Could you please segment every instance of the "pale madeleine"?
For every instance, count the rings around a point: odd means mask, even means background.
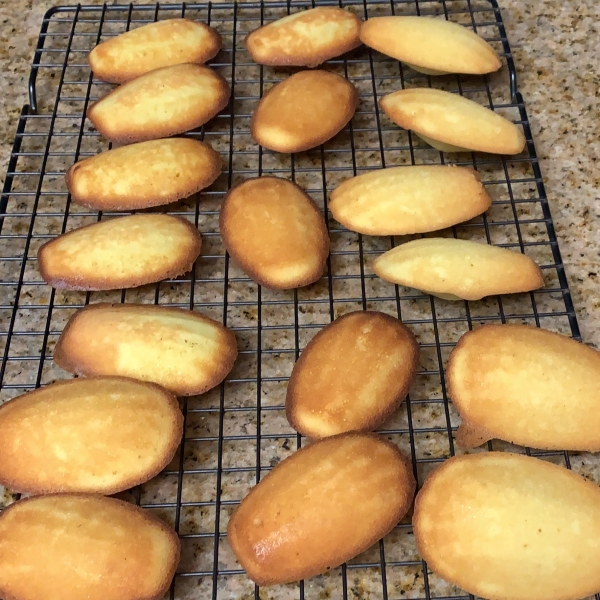
[[[394,92],[383,97],[380,101],[380,106],[392,121],[405,129],[414,131],[420,137],[435,148],[443,152],[466,151],[475,151],[511,155],[520,153],[525,147],[526,140],[520,128],[499,114],[460,95],[436,89],[424,88],[412,88]]]
[[[600,487],[565,468],[540,459],[509,453],[485,452],[451,458],[446,461],[429,476],[416,498],[413,521],[413,528],[420,556],[437,576],[477,597],[493,600],[576,600],[589,597],[600,590]]]
[[[320,145],[332,138],[344,128],[352,118],[358,104],[358,94],[356,88],[348,80],[333,73],[321,70],[298,72],[272,87],[261,99],[251,119],[250,128],[253,139],[259,144],[274,151],[285,153],[293,153],[303,151]]]
[[[141,213],[94,223],[63,234],[41,246],[38,252],[38,266],[43,279],[54,288],[87,291],[129,288],[172,278],[190,271],[201,250],[201,237],[197,228],[184,218],[163,214]]]
[[[542,271],[530,257],[515,251],[472,241],[450,238],[423,238],[404,243],[381,255],[373,263],[373,269],[379,277],[397,284],[418,289],[427,293],[447,299],[478,300],[486,296],[531,291],[544,286]]]
[[[232,549],[250,579],[262,586],[290,582],[314,576],[336,567],[367,549],[392,529],[408,511],[413,499],[415,482],[410,463],[394,444],[373,434],[348,433],[318,441],[303,448],[281,462],[253,488],[233,514],[227,526],[227,538]]]
[[[525,446],[542,449],[599,452],[600,446],[600,352],[559,334],[527,325],[486,325],[463,335],[451,354],[446,374],[449,393],[463,420],[457,432],[457,442],[461,447],[472,448],[492,439],[497,438]]]
[[[101,304],[90,305],[73,313],[55,346],[54,360],[60,367],[72,373],[85,376],[112,375],[130,377],[159,384],[179,395],[201,394],[219,384],[231,370],[237,355],[236,335],[221,324],[195,311],[154,305],[132,304]]]
[[[56,494],[25,499],[14,503],[0,514],[0,597],[14,600],[160,600],[171,584],[180,557],[180,542],[174,530],[151,512],[120,500],[96,495],[76,494]]]
[[[103,211],[118,211],[133,210],[167,204],[192,195],[212,184],[221,173],[222,163],[220,155],[206,143],[187,138],[174,138],[148,141],[112,149],[80,161],[70,167],[65,178],[72,200],[76,204]]]
[[[130,379],[114,377],[72,379],[52,384],[10,400],[0,407],[0,483],[14,491],[31,493],[82,492],[113,494],[148,481],[169,464],[181,439],[183,431],[183,417],[175,396],[159,386]]]
[[[348,52],[360,45],[359,33],[362,21],[353,13],[335,6],[323,6],[295,13],[263,26],[251,32],[245,39],[245,45],[253,60],[260,64],[279,66],[303,66],[314,67],[332,58]]]
[[[122,85],[91,105],[87,111],[87,116],[99,133],[112,142],[131,143],[173,136],[199,127],[211,119],[227,105],[230,97],[230,87],[223,77],[208,67],[192,64],[181,64],[154,70]]]
[[[475,171],[471,168],[437,165],[419,165],[415,166],[394,167],[372,171],[346,180],[332,192],[329,207],[335,219],[350,230],[369,235],[402,235],[435,231],[466,221],[482,213],[490,207],[491,200]]]
[[[220,215],[220,230],[224,245],[233,258],[252,279],[263,286],[275,289],[290,289],[311,284],[322,276],[329,251],[329,238],[324,218],[314,201],[298,186],[290,181],[273,177],[262,177],[248,180],[230,190],[222,205]]]
[[[349,431],[371,431],[384,422],[398,407],[405,397],[416,375],[419,364],[419,346],[412,332],[396,318],[380,312],[370,311],[356,311],[338,318],[321,330],[309,343],[294,366],[287,389],[286,411],[289,422],[299,433],[311,438],[321,438]]]
[[[431,75],[439,75],[449,73],[484,74],[498,70],[502,64],[494,49],[485,40],[468,28],[456,23],[439,18],[416,16],[386,16],[371,18],[363,24],[360,33],[360,40],[370,47],[393,58],[404,62],[416,70]]]
[[[113,83],[123,83],[156,69],[183,63],[193,63],[202,64],[214,57],[222,46],[221,36],[216,30],[204,24],[183,18],[173,18],[152,23],[136,28],[104,41],[92,49],[88,57],[89,64],[96,78]]]

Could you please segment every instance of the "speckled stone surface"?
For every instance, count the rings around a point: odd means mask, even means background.
[[[332,234],[331,278],[294,293],[258,290],[233,263],[225,264],[222,245],[216,233],[218,207],[228,179],[223,175],[211,188],[215,194],[202,194],[199,227],[204,236],[202,258],[196,268],[196,307],[215,318],[222,319],[223,272],[229,268],[227,325],[236,327],[241,356],[224,387],[187,401],[186,445],[165,473],[123,497],[137,500],[175,524],[178,492],[184,503],[178,529],[184,537],[180,573],[201,573],[176,579],[175,598],[194,600],[211,597],[217,497],[219,501],[218,570],[239,568],[223,534],[232,509],[254,483],[257,471],[262,474],[296,449],[297,438],[284,416],[285,383],[297,354],[317,330],[333,317],[361,308],[360,295],[367,297],[367,307],[397,314],[394,287],[374,277],[369,265],[377,254],[389,248],[389,239],[365,237],[360,244],[356,235],[341,230]],[[574,2],[499,0],[518,71],[519,89],[524,97],[584,341],[600,348],[600,205],[598,201],[598,70],[600,59],[596,42],[600,9],[593,0]],[[70,161],[59,153],[74,152],[74,128],[82,127],[80,86],[67,84],[61,98],[61,113],[74,115],[61,121],[49,164],[34,230],[25,276],[10,352],[4,383],[15,386],[0,393],[0,402],[21,392],[20,387],[67,377],[50,359],[58,334],[85,294],[57,291],[45,349],[39,331],[44,329],[51,290],[41,283],[33,258],[44,238],[95,220],[97,216],[72,205],[67,223],[61,216],[65,203],[62,173]],[[422,346],[420,373],[411,391],[410,418],[405,403],[383,428],[382,432],[418,461],[417,474],[421,483],[429,470],[451,453],[447,426],[456,427],[459,419],[451,404],[445,413],[440,372],[453,343],[466,331],[468,319],[497,318],[498,306],[494,299],[465,304],[438,301],[404,288],[398,304]],[[29,67],[43,14],[53,2],[32,0],[0,5],[0,32],[9,41],[0,48],[0,110],[5,117],[0,123],[0,173],[4,174],[21,108],[26,101]],[[385,539],[385,579],[389,598],[424,598],[425,578],[433,596],[455,596],[462,592],[422,569],[407,516]],[[355,118],[356,166],[358,170],[380,167],[379,134],[372,127],[371,76],[365,63],[347,67],[364,99]],[[350,562],[346,577],[349,598],[381,599],[384,579],[377,545]],[[517,244],[517,232],[511,220],[507,186],[501,183],[487,186],[495,202],[488,215],[491,242]],[[232,182],[257,173],[258,154],[247,134],[248,118],[236,116]],[[127,302],[189,303],[189,283],[183,280],[126,291]],[[318,151],[295,156],[296,179],[323,208],[321,156]],[[350,139],[346,132],[326,145],[327,189],[348,176]],[[249,114],[256,104],[258,68],[253,65],[236,68],[236,115]],[[305,583],[305,599],[342,598],[341,568]],[[254,586],[242,573],[215,576],[218,599],[254,598]],[[404,164],[411,159],[406,148],[407,134],[392,128],[381,135],[387,165]],[[523,240],[536,243],[547,239],[544,225],[524,222],[541,217],[537,202],[518,204]],[[570,454],[571,468],[600,483],[600,458],[583,452]],[[207,138],[227,156],[229,121],[214,120],[206,129]],[[547,246],[529,246],[528,253],[545,266],[546,288],[558,287]],[[56,83],[49,70],[38,78],[41,113],[53,104]],[[504,313],[518,317],[533,312],[528,294],[503,299]],[[378,93],[394,89],[397,66],[376,62]],[[535,293],[540,312],[555,313],[564,307],[559,293]],[[262,168],[290,173],[290,157],[264,153]],[[299,598],[297,584],[261,590],[261,598]],[[490,78],[494,102],[508,102],[505,72]],[[460,229],[460,236],[485,241],[483,222],[479,219]],[[555,315],[539,319],[541,326],[568,333],[567,319]],[[512,179],[532,177],[528,165],[510,161],[506,165]],[[491,183],[499,177],[498,164],[477,163],[483,180]],[[536,200],[535,185],[514,183],[512,191],[519,198]],[[0,280],[14,280],[21,263],[5,261],[0,267]],[[7,218],[3,232],[26,234],[28,221]],[[108,147],[100,138],[88,137],[80,151],[92,154]],[[421,145],[415,151],[417,162],[438,162],[439,154]],[[5,256],[20,256],[24,243],[16,238],[1,249]],[[92,293],[90,301],[121,301],[121,292]],[[169,210],[193,215],[194,199],[172,205]],[[218,434],[223,435],[221,487],[217,486]],[[70,67],[67,80],[87,79],[85,68]],[[26,150],[39,151],[45,142],[44,136],[28,139]],[[0,288],[0,305],[10,304],[13,286]],[[8,211],[26,211],[30,200],[17,198]],[[75,47],[83,58],[91,38],[81,37]],[[39,168],[39,158],[22,158],[21,168]],[[0,312],[0,331],[6,331],[11,310]],[[524,450],[494,440],[493,450]],[[361,289],[359,253],[364,253],[365,284]],[[545,458],[565,465],[563,453],[548,453]],[[94,82],[92,96],[102,95],[108,87]],[[298,307],[299,340],[294,340],[295,303]],[[256,21],[239,22],[240,33],[256,25]],[[27,180],[15,182],[14,190],[30,189]],[[36,359],[44,350],[46,358],[39,373]],[[265,76],[283,77],[285,73],[265,69]],[[259,367],[263,381],[260,391],[255,382]],[[430,318],[433,305],[438,322],[434,329]],[[466,4],[460,0],[446,0],[449,7]],[[42,119],[30,131],[45,131]],[[185,473],[178,486],[180,459]],[[15,498],[7,489],[4,504]],[[336,302],[329,305],[330,287]]]
[[[543,2],[532,0],[500,0],[500,5],[517,67],[519,87],[525,99],[555,224],[584,341],[600,348],[600,204],[599,200],[600,168],[598,161],[600,142],[597,127],[600,117],[599,79],[600,47],[597,43],[600,25],[600,5],[594,0],[547,0]],[[14,2],[2,2],[0,8],[0,27],[4,41],[0,48],[0,82],[2,93],[0,100],[0,174],[3,180],[21,105],[26,102],[27,78],[43,13],[55,3],[47,0],[18,0]],[[101,4],[100,0],[88,0],[88,4]]]

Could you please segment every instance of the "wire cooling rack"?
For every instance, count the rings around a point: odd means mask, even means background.
[[[122,496],[156,512],[174,525],[182,540],[182,559],[168,597],[180,599],[327,598],[443,598],[468,596],[430,573],[416,552],[409,516],[381,542],[346,565],[309,581],[258,590],[240,569],[224,535],[231,512],[260,477],[304,442],[284,419],[285,386],[294,363],[310,338],[325,324],[346,312],[368,308],[399,316],[417,334],[421,347],[421,366],[408,400],[380,432],[410,455],[419,484],[433,467],[459,450],[452,439],[459,419],[446,394],[443,373],[449,352],[464,332],[485,322],[523,322],[580,337],[522,96],[518,92],[513,61],[498,7],[494,0],[342,0],[340,4],[364,18],[392,14],[440,15],[470,27],[489,40],[503,58],[503,70],[490,76],[425,77],[394,61],[363,47],[323,66],[350,79],[360,92],[360,107],[346,130],[318,149],[290,156],[273,153],[256,146],[249,136],[249,119],[262,93],[294,71],[254,65],[242,44],[245,34],[259,25],[315,4],[295,2],[57,7],[44,17],[30,78],[30,103],[22,109],[0,206],[0,340],[3,357],[0,372],[0,401],[68,375],[52,363],[53,347],[69,316],[86,303],[103,301],[152,303],[200,310],[235,330],[241,351],[236,367],[224,384],[205,395],[181,400],[187,431],[179,452],[164,474]],[[232,102],[216,119],[189,135],[209,142],[222,154],[226,170],[213,186],[196,196],[162,209],[192,220],[203,234],[203,251],[191,275],[132,290],[94,293],[52,291],[37,273],[36,251],[44,241],[76,227],[117,215],[92,211],[71,204],[63,174],[75,161],[110,148],[84,118],[87,106],[112,87],[94,80],[85,60],[90,49],[102,40],[148,22],[182,15],[215,26],[223,36],[224,48],[210,65],[231,81]],[[373,238],[346,231],[327,212],[328,193],[344,179],[368,170],[399,165],[449,163],[473,166],[479,173],[494,203],[486,215],[442,233],[520,250],[535,259],[543,268],[546,288],[532,293],[455,304],[384,282],[373,275],[372,262],[377,255],[408,238]],[[268,291],[251,282],[226,255],[218,232],[218,212],[224,193],[243,179],[263,174],[290,178],[308,191],[325,212],[331,238],[331,253],[324,276],[317,284],[294,291]],[[522,127],[528,143],[524,153],[516,157],[438,153],[389,121],[378,109],[377,99],[392,90],[428,85],[463,94],[508,117]],[[542,457],[584,472],[592,459],[583,455],[540,451]],[[486,449],[530,451],[493,441]],[[19,497],[5,490],[4,506]],[[318,5],[339,5],[327,0]]]

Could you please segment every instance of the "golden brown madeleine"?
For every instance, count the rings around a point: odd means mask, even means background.
[[[373,270],[381,278],[394,283],[418,289],[436,296],[448,299],[478,300],[486,296],[524,292],[534,290],[544,286],[543,275],[538,265],[526,255],[507,249],[470,241],[451,238],[424,238],[402,244],[379,256],[373,263]]]
[[[412,332],[397,319],[384,313],[372,311],[358,311],[344,315],[322,329],[307,345],[293,369],[288,386],[286,400],[286,411],[289,423],[300,433],[311,438],[321,438],[349,431],[371,431],[386,420],[405,398],[416,375],[419,364],[419,347]]]
[[[43,279],[54,288],[76,290],[109,290],[135,287],[175,277],[191,270],[201,250],[201,238],[198,229],[186,219],[163,214],[135,214],[129,216],[103,221],[79,228],[59,236],[41,246],[38,252],[38,266]]]
[[[212,184],[222,172],[221,156],[206,143],[187,138],[173,138],[147,141],[109,150],[75,163],[66,173],[66,183],[74,203],[94,209],[106,211],[136,210],[170,203],[190,196]]]
[[[388,16],[371,18],[361,26],[360,40],[368,46],[384,54],[408,64],[416,70],[432,75],[450,73],[481,74],[490,73],[501,68],[501,61],[492,47],[473,31],[459,24],[440,18],[409,16]]]
[[[297,185],[287,180],[271,177],[261,177],[248,180],[230,190],[223,203],[220,214],[220,231],[226,249],[246,274],[259,284],[274,289],[290,289],[311,284],[322,276],[329,251],[329,238],[323,215],[312,199]]]
[[[231,370],[237,355],[236,335],[221,324],[197,312],[161,306],[136,304],[100,304],[88,305],[71,316],[55,347],[54,360],[60,367],[74,374],[88,376],[123,376],[156,383],[182,396],[201,394],[219,384]]]
[[[486,325],[463,335],[451,355],[447,373],[449,393],[462,418],[462,423],[457,432],[457,441],[461,447],[471,448],[495,438],[534,448],[599,452],[600,445],[600,352],[559,334],[527,325]]]
[[[370,235],[403,235],[435,231],[466,221],[484,212],[489,208],[492,202],[475,171],[471,168],[437,165],[419,165],[381,169],[356,176],[345,181],[332,192],[329,207],[335,219],[350,230]]]
[[[148,481],[168,465],[176,450],[183,432],[183,418],[175,396],[157,385],[116,377],[82,378],[55,383],[8,401],[0,407],[0,483],[14,491],[31,493],[82,492],[113,494]]]
[[[173,136],[199,127],[211,119],[227,105],[230,97],[230,87],[223,77],[207,67],[193,64],[181,64],[152,71],[122,85],[91,105],[87,111],[87,116],[99,132],[111,142],[130,143]]]
[[[525,138],[520,128],[500,115],[462,96],[441,90],[425,88],[404,89],[384,96],[380,101],[380,106],[391,120],[405,129],[412,130],[434,148],[447,152],[468,150],[510,155],[519,153],[525,148]]]
[[[476,596],[496,600],[575,600],[593,595],[600,589],[600,545],[600,488],[576,474],[549,462],[521,455],[496,452],[487,452],[451,458],[446,461],[429,476],[416,498],[413,522],[413,527],[420,555],[437,575]]]
[[[245,40],[245,45],[253,60],[260,64],[279,66],[301,66],[314,67],[332,58],[348,52],[360,45],[359,32],[362,20],[349,11],[336,7],[318,7],[293,14],[258,28],[250,33]]]
[[[415,482],[410,464],[395,445],[373,434],[348,433],[322,440],[304,447],[278,464],[245,498],[230,519],[227,530],[228,541],[247,575],[260,586],[290,582],[314,576],[336,567],[364,551],[391,530],[409,510],[414,494]]]
[[[214,29],[204,24],[183,18],[174,18],[149,24],[119,35],[97,45],[89,54],[88,62],[96,77],[104,81],[121,84],[155,69],[185,63],[203,64],[215,56],[223,46],[220,34]]]
[[[57,494],[24,499],[13,504],[0,514],[0,595],[11,600],[82,600],[159,600],[168,589],[174,575],[180,556],[180,542],[175,532],[164,522],[150,512],[120,500],[96,495],[76,494]]]
[[[271,88],[260,101],[252,117],[250,126],[253,139],[262,146],[278,152],[291,153],[303,151],[320,145],[333,137],[345,127],[353,116],[358,104],[358,94],[356,88],[347,80],[335,74],[320,70],[298,72]]]

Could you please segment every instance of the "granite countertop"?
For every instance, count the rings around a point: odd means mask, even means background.
[[[517,67],[519,86],[526,103],[549,200],[584,341],[600,348],[600,206],[598,189],[600,185],[600,141],[597,131],[600,114],[599,84],[600,48],[596,42],[600,27],[600,5],[594,0],[577,0],[536,2],[532,0],[499,0]],[[3,180],[21,106],[27,101],[27,79],[41,21],[46,10],[55,3],[51,0],[17,0],[0,6],[0,31],[5,42],[0,48],[0,80],[3,93],[0,99],[0,112],[4,117],[0,123],[0,175]],[[89,4],[101,4],[101,0],[85,0]]]
[[[600,53],[596,42],[600,10],[597,0],[559,1],[499,0],[518,73],[519,87],[525,101],[584,342],[600,347],[600,204],[598,197],[600,144],[596,129],[600,118],[599,81]],[[293,299],[285,305],[273,304],[281,295],[262,289],[262,323],[273,327],[262,332],[261,347],[263,385],[259,395],[264,412],[256,410],[255,364],[250,352],[256,342],[251,331],[237,331],[241,355],[231,377],[247,378],[251,383],[229,387],[221,416],[218,388],[197,398],[189,398],[183,464],[186,474],[181,499],[190,504],[182,510],[178,533],[184,535],[181,572],[211,572],[214,555],[215,497],[226,503],[221,509],[221,532],[233,507],[229,501],[240,500],[255,481],[257,449],[261,467],[273,466],[295,450],[296,434],[288,425],[282,405],[285,397],[285,382],[294,362],[295,341],[289,337],[294,326]],[[0,33],[6,41],[0,48],[0,114],[0,177],[4,177],[21,108],[26,103],[29,71],[43,15],[56,0],[18,0],[0,5]],[[423,344],[421,369],[435,375],[417,380],[410,396],[434,401],[413,404],[411,420],[415,428],[414,453],[420,463],[418,475],[421,482],[432,459],[442,460],[449,455],[446,416],[439,400],[441,393],[433,335],[426,325],[419,327],[419,301],[406,302],[402,312],[418,324],[412,329]],[[388,567],[386,574],[389,593],[395,597],[424,597],[423,574],[409,525],[410,515],[386,537],[386,561],[413,562],[406,567]],[[144,505],[163,503],[166,508],[156,511],[169,522],[174,523],[179,461],[178,455],[166,472],[140,487],[137,499]],[[298,322],[302,325],[322,325],[330,320],[326,281],[298,291]],[[248,301],[232,308],[228,326],[257,326],[256,287],[238,279],[229,288],[230,299]],[[381,576],[376,567],[348,569],[348,583],[353,598],[380,598]],[[219,597],[247,600],[254,597],[254,585],[244,576],[232,575],[218,580]],[[341,598],[338,568],[306,585],[306,598]],[[210,595],[212,577],[181,577],[176,582],[176,598],[202,598]],[[570,456],[573,469],[600,483],[600,463],[596,455],[575,452]],[[16,360],[10,376],[20,385],[36,382],[38,362]],[[235,558],[222,536],[219,548],[219,569],[237,569]],[[344,305],[344,298],[360,297],[360,279],[346,279],[339,310],[353,310]],[[25,335],[12,341],[16,358],[32,354],[30,346],[40,341]],[[457,589],[429,573],[432,595],[449,596],[457,593]],[[223,434],[224,469],[219,491],[215,474],[219,426]],[[155,288],[150,286],[126,292],[128,302],[153,301]],[[16,325],[26,332],[42,330],[26,306]],[[408,416],[404,405],[384,428],[397,431],[407,428]],[[48,286],[32,286],[31,304],[48,304]],[[354,560],[355,565],[379,563],[379,548],[373,547]],[[438,329],[441,342],[455,341],[460,333],[452,323]],[[42,383],[67,375],[46,359]],[[357,248],[340,234],[331,245],[358,256]],[[263,598],[297,597],[295,586],[285,586]],[[52,316],[52,329],[61,330],[70,313],[62,309]],[[224,253],[216,237],[205,237],[207,255]],[[188,301],[173,285],[159,290],[175,302]],[[223,287],[205,284],[203,300],[218,299]],[[386,296],[381,279],[367,282],[373,297]],[[458,303],[444,303],[441,316],[453,317],[462,310]],[[411,441],[402,432],[392,438],[408,455]],[[81,302],[80,296],[58,293],[64,306]],[[59,233],[62,219],[45,222],[50,234]],[[16,497],[0,488],[0,508]],[[119,301],[109,292],[96,295],[92,301]],[[245,171],[251,158],[235,156],[237,167]],[[337,256],[336,273],[353,273]],[[368,249],[380,251],[376,237],[363,242]],[[204,199],[209,211],[218,212],[218,200]],[[301,330],[300,347],[305,345],[312,330]],[[493,450],[515,449],[495,440]],[[486,315],[487,305],[484,301],[477,306],[478,315]],[[60,201],[49,198],[45,207],[54,210]],[[452,409],[451,426],[457,426],[457,413]],[[261,442],[254,439],[258,428],[265,436]],[[56,337],[49,337],[48,357]],[[265,155],[265,159],[277,166],[273,155]],[[518,314],[519,300],[509,305]],[[102,5],[101,0],[85,0],[89,4]],[[215,230],[215,221],[204,225]],[[202,466],[207,473],[193,473]],[[368,167],[372,158],[364,152]],[[239,97],[247,93],[241,85]],[[557,310],[564,308],[560,298]]]

